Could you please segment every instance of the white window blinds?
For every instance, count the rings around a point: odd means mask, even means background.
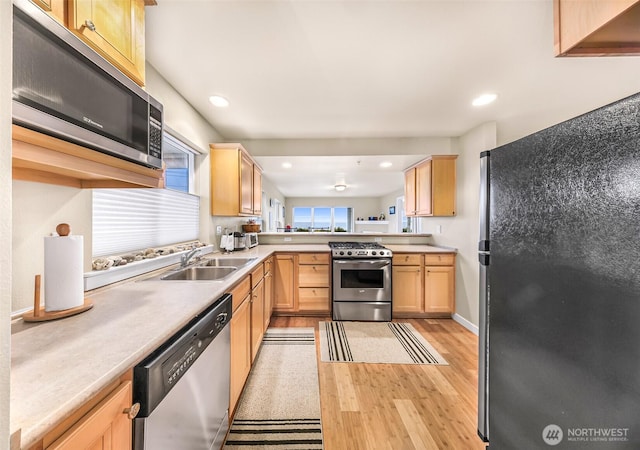
[[[199,239],[199,197],[190,194],[163,189],[93,189],[92,257],[115,255],[142,249],[162,247],[177,243]]]

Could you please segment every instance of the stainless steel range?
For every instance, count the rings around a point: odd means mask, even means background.
[[[392,314],[391,268],[392,252],[378,243],[364,242],[329,242],[328,244],[332,250],[332,314],[333,320],[359,321],[390,321]]]

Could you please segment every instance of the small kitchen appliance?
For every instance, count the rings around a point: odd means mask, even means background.
[[[246,237],[246,247],[248,248],[252,248],[258,245],[259,244],[258,239],[258,233],[245,233]]]
[[[234,232],[233,236],[234,244],[234,251],[243,250],[246,248],[246,237],[245,233],[239,232]]]
[[[392,284],[391,279],[392,251],[375,242],[328,242],[332,252],[332,314],[333,320],[369,321],[390,321],[392,317]]]
[[[162,169],[162,150],[163,106],[143,89],[105,60],[72,33],[29,0],[14,0],[13,29],[13,64],[12,119],[14,124],[21,126],[149,167]]]

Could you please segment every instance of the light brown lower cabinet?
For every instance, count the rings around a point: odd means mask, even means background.
[[[132,448],[132,420],[137,413],[139,405],[132,405],[132,387],[131,374],[129,373],[115,382],[95,397],[48,434],[39,445],[32,448],[44,448],[48,450],[72,450],[81,449],[104,450],[128,450]],[[67,430],[60,434],[66,426]]]
[[[295,297],[295,279],[296,268],[295,255],[288,253],[280,253],[275,255],[274,262],[274,297],[273,308],[274,312],[293,312],[296,310]]]
[[[251,308],[251,363],[254,361],[261,344],[265,329],[264,326],[264,278],[262,278],[252,290],[250,302]]]
[[[455,311],[455,254],[451,253],[406,254],[398,253],[393,255],[392,302],[393,317],[450,317]]]
[[[274,314],[287,315],[295,315],[299,314],[310,315],[325,315],[330,313],[330,252],[315,253],[301,252],[296,254],[284,253],[275,255],[274,306]]]
[[[454,266],[425,266],[424,300],[426,313],[449,315],[454,312],[455,270]]]
[[[230,323],[230,344],[231,348],[230,357],[230,405],[229,409],[231,418],[234,411],[251,368],[251,308],[250,297],[247,295],[245,299],[233,313]]]
[[[328,253],[300,253],[298,256],[298,312],[303,313],[330,313],[330,258]]]
[[[273,270],[272,257],[270,257],[264,264],[264,331],[268,328],[273,310]]]

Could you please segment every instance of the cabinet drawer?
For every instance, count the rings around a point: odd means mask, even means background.
[[[261,264],[255,268],[251,273],[251,288],[255,288],[258,283],[263,279],[264,275],[264,268],[263,264]]]
[[[394,254],[392,260],[392,265],[422,265],[422,254]]]
[[[249,275],[241,281],[231,290],[232,298],[232,308],[234,312],[242,303],[249,294],[251,289],[251,281]]]
[[[303,265],[298,267],[298,287],[329,287],[329,265]]]
[[[312,288],[298,288],[298,301],[299,311],[329,311],[330,302],[329,297],[329,288],[321,288],[316,287]]]
[[[298,256],[298,263],[303,265],[306,264],[329,264],[330,257],[329,253],[300,253]]]
[[[447,266],[455,264],[455,254],[448,253],[446,254],[425,254],[425,266],[435,266],[440,265]]]

